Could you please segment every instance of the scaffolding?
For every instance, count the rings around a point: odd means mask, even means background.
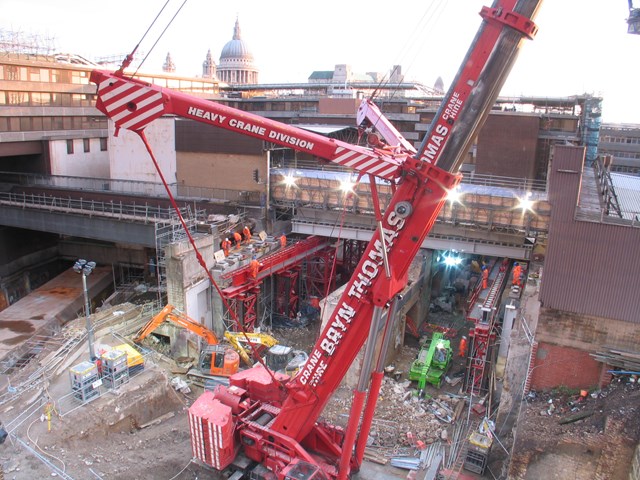
[[[486,295],[479,306],[472,309],[467,319],[475,321],[475,326],[469,332],[469,354],[467,358],[467,366],[463,389],[473,395],[483,395],[489,391],[489,373],[495,362],[495,356],[496,352],[494,348],[498,332],[497,320],[500,303],[507,281],[507,271],[503,261],[486,291]],[[472,312],[477,310],[476,315]]]
[[[158,288],[158,302],[163,303],[166,297],[170,298],[173,305],[180,309],[184,309],[182,292],[176,291],[168,292],[167,287],[167,266],[166,249],[170,244],[187,239],[187,235],[177,213],[175,211],[167,220],[159,220],[154,223],[155,227],[155,238],[156,256],[154,265]],[[195,234],[197,226],[197,215],[192,212],[190,205],[180,209],[180,213],[190,234]]]
[[[11,54],[20,56],[35,57],[42,57],[46,59],[52,59],[52,56],[55,51],[55,37],[39,34],[29,33],[17,30],[0,29],[0,53],[7,55]]]
[[[586,148],[586,165],[591,166],[596,161],[598,154],[598,147],[600,134],[602,105],[602,98],[599,97],[587,96],[584,103],[584,107],[582,113],[582,126],[581,131],[582,143]]]

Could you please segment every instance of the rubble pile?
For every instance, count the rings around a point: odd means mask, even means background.
[[[636,422],[625,422],[629,418],[635,418],[640,410],[640,385],[634,380],[630,378],[618,378],[605,389],[590,391],[585,390],[577,391],[569,391],[562,389],[549,392],[531,392],[527,397],[529,420],[537,422],[547,430],[552,431],[556,434],[569,436],[578,438],[590,435],[599,435],[607,433],[607,427],[612,427],[616,421],[620,421],[620,429],[628,437],[640,437],[640,424]],[[549,417],[546,421],[542,417]]]
[[[420,398],[414,384],[407,380],[397,381],[392,377],[385,376],[382,385],[367,445],[371,449],[381,450],[381,454],[389,456],[420,449],[447,437],[456,407],[462,400],[446,394],[440,395],[436,398]],[[323,419],[333,424],[346,427],[351,400],[351,390],[345,387],[340,387],[323,412]]]

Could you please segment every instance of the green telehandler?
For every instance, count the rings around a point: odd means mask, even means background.
[[[412,363],[409,374],[409,380],[418,382],[418,392],[422,397],[426,384],[429,383],[439,388],[446,372],[450,366],[452,355],[452,351],[449,340],[444,338],[443,333],[437,332],[433,334],[430,343],[425,342],[420,350],[416,360]]]

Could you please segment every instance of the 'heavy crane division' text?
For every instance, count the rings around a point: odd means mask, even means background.
[[[196,107],[190,106],[187,112],[188,114],[201,119],[210,121],[212,123],[221,125],[226,124],[232,129],[249,133],[266,139],[270,139],[281,144],[287,144],[301,148],[313,150],[315,143],[291,135],[273,130],[270,130],[263,126],[250,123],[233,117],[229,118],[227,116],[201,109]]]

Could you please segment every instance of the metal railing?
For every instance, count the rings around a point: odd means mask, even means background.
[[[7,183],[33,187],[40,186],[63,189],[71,189],[77,191],[84,191],[143,196],[158,198],[167,198],[166,189],[162,183],[136,180],[50,175],[26,173],[4,172],[0,171],[0,181]],[[168,185],[173,196],[177,198],[190,199],[202,199],[221,202],[239,202],[254,205],[260,205],[263,201],[263,195],[258,191],[249,191],[233,189],[180,185],[173,183]]]
[[[529,191],[542,192],[547,192],[547,182],[543,180],[513,177],[479,174],[467,172],[461,172],[463,176],[462,184],[505,188],[525,192]],[[313,160],[298,160],[285,160],[277,167],[280,172],[284,170],[290,170],[294,171],[297,169],[311,171],[332,172],[355,173],[352,169],[335,164],[326,162],[317,162]]]
[[[0,204],[22,208],[39,209],[67,213],[76,213],[86,215],[90,217],[96,216],[122,220],[128,220],[146,223],[167,222],[175,219],[175,214],[173,208],[164,208],[150,205],[128,204],[121,202],[106,202],[90,200],[56,197],[44,194],[0,192]],[[188,214],[188,210],[184,208],[180,210],[184,217]]]

